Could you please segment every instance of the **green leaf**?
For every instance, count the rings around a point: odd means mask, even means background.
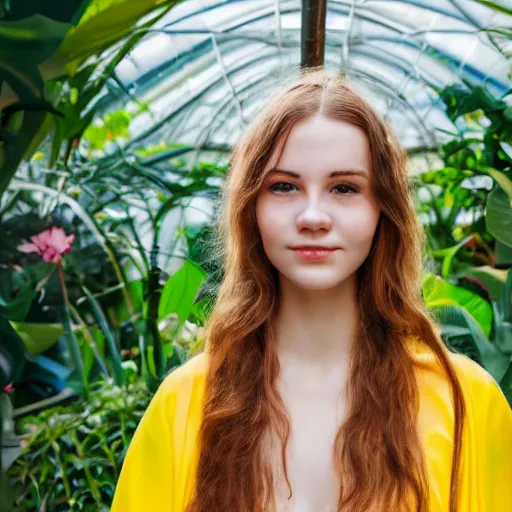
[[[84,371],[86,379],[90,380],[90,375],[96,358],[100,358],[102,366],[105,366],[105,348],[104,337],[101,329],[86,325],[75,328],[75,333],[80,345],[83,357],[84,365]],[[96,355],[91,344],[91,342],[95,344]]]
[[[491,8],[492,9],[499,12],[512,16],[512,9],[509,8],[504,5],[502,5],[498,2],[494,2],[490,0],[473,0],[476,2]]]
[[[443,306],[434,308],[435,315],[438,321],[441,325],[443,332],[449,339],[465,336],[471,339],[480,356],[482,362],[487,371],[494,377],[497,382],[500,382],[507,370],[509,363],[509,357],[499,351],[487,338],[474,318],[463,308],[455,306]]]
[[[11,101],[19,101],[25,104],[38,104],[42,102],[44,87],[44,82],[38,69],[33,67],[25,69],[18,64],[4,58],[0,57],[0,79],[6,81],[10,85],[16,96],[15,98],[11,98]]]
[[[500,385],[511,407],[512,407],[512,358],[509,362],[508,367],[501,381],[500,380]]]
[[[214,301],[209,297],[204,297],[193,304],[189,318],[191,322],[201,326],[204,326],[209,315],[211,311]]]
[[[68,23],[57,21],[40,14],[37,14],[23,19],[6,21],[0,21],[0,55],[6,55],[12,59],[19,59],[29,65],[40,64],[50,56],[57,48],[72,25]]]
[[[505,285],[499,300],[499,307],[504,320],[508,322],[512,322],[512,269],[509,269]]]
[[[156,13],[152,18],[160,17],[181,0],[139,0],[135,2],[131,0],[106,0],[102,1],[96,0],[85,13],[79,26],[70,30],[68,34],[55,54],[55,62],[63,59],[68,62],[67,71],[71,76],[81,63],[89,57],[100,52],[121,40],[132,32],[134,27],[141,18]]]
[[[31,145],[33,139],[38,133],[45,120],[47,113],[41,109],[36,111],[28,111],[24,112],[22,126],[18,133],[12,134],[5,140],[3,148],[3,163],[0,169],[0,197],[4,194],[20,163],[26,154]]]
[[[481,282],[488,292],[492,300],[495,301],[499,299],[507,278],[507,271],[495,268],[486,265],[484,266],[467,268],[457,274],[457,278],[466,277],[474,278]]]
[[[103,297],[96,295],[97,298],[112,324],[114,328],[118,328],[120,324],[129,320],[131,316],[125,299],[123,293],[122,285],[118,285],[116,290]],[[137,280],[129,283],[125,288],[124,292],[129,298],[134,311],[141,311],[143,306],[143,280]]]
[[[122,367],[122,360],[116,343],[114,334],[111,329],[100,305],[88,289],[84,286],[81,286],[91,306],[92,312],[96,320],[104,335],[109,351],[113,366],[114,380],[115,384],[120,386],[124,384],[124,371]]]
[[[493,313],[491,305],[484,299],[478,295],[470,291],[447,282],[436,276],[430,274],[424,282],[423,287],[424,302],[427,307],[432,308],[442,306],[458,306],[462,308],[476,320],[487,338],[491,333]]]
[[[177,313],[181,323],[184,322],[189,316],[195,297],[200,286],[207,274],[200,266],[188,260],[186,260],[183,266],[174,274],[169,278],[162,291],[158,313],[158,319],[159,321],[172,313]]]
[[[503,243],[499,240],[496,240],[495,247],[496,266],[503,268],[512,267],[512,246],[507,245]]]
[[[16,298],[11,301],[5,306],[0,306],[0,312],[6,316],[8,320],[22,322],[25,318],[31,306],[33,299],[37,296],[37,292],[34,288],[33,283],[26,281],[22,286],[17,295]]]
[[[19,378],[24,365],[25,359],[23,344],[18,334],[6,318],[0,314],[0,389]]]
[[[122,366],[125,376],[125,380],[126,382],[130,382],[139,372],[137,365],[133,360],[122,361]]]
[[[447,107],[447,114],[454,123],[459,116],[481,109],[486,113],[490,112],[494,113],[507,108],[507,104],[503,101],[494,97],[488,89],[482,86],[476,86],[469,90],[458,84],[445,87],[440,93],[441,98]]]
[[[62,325],[66,336],[71,357],[72,360],[75,366],[74,370],[75,374],[69,377],[68,384],[78,393],[83,394],[87,399],[89,395],[89,384],[85,377],[83,358],[80,349],[79,343],[76,337],[71,320],[68,307],[66,303],[64,303],[61,308]]]
[[[64,332],[63,328],[61,324],[30,323],[18,322],[11,322],[11,324],[16,331],[23,342],[29,354],[35,356],[45,351],[53,345]]]
[[[470,241],[474,240],[474,235],[470,235],[457,244],[451,247],[446,248],[433,251],[432,255],[437,258],[443,258],[442,271],[442,277],[446,279],[450,276],[452,269],[453,261],[458,251],[463,247]]]
[[[507,195],[510,201],[510,205],[512,206],[512,181],[502,172],[491,168],[487,168],[489,173],[500,186]]]
[[[91,145],[95,149],[102,150],[106,141],[114,141],[121,136],[127,138],[129,134],[128,130],[131,120],[135,116],[127,111],[122,110],[107,114],[99,125],[95,124],[91,125],[85,130],[83,138],[88,140]]]
[[[509,198],[501,188],[494,188],[489,194],[487,200],[486,223],[487,230],[497,239],[508,246],[512,247],[512,207]]]

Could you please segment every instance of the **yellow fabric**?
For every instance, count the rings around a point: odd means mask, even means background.
[[[203,353],[193,358],[167,376],[157,391],[140,422],[129,447],[117,486],[111,512],[184,512],[193,490],[198,451],[197,435],[200,422],[208,355]],[[467,406],[467,427],[464,432],[462,452],[462,472],[460,482],[460,512],[504,512],[512,510],[512,412],[499,386],[485,370],[465,356],[452,353],[451,357],[461,382]],[[430,487],[430,512],[448,512],[454,416],[449,384],[430,350],[415,339],[411,338],[410,349],[416,365],[420,392],[419,431],[426,455]]]

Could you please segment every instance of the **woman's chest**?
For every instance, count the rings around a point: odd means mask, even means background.
[[[286,452],[287,470],[293,494],[288,501],[289,491],[282,467],[282,447],[278,437],[268,436],[272,442],[267,446],[265,435],[263,446],[274,473],[276,512],[330,512],[336,510],[339,488],[339,479],[334,466],[333,453],[336,434],[346,418],[347,411],[343,393],[336,390],[341,388],[334,383],[325,387],[296,379],[294,388],[279,387],[279,391],[287,410],[291,430]],[[453,443],[453,412],[449,398],[449,391],[437,385],[432,375],[428,375],[427,383],[420,380],[420,408],[418,418],[420,440],[424,449],[429,481],[430,507],[428,512],[448,512],[450,477]],[[184,510],[183,504],[188,502],[195,484],[195,472],[198,454],[198,432],[200,423],[202,402],[194,400],[187,409],[188,416],[183,428],[175,431],[174,444],[174,466],[177,470],[174,491],[176,499],[176,510]],[[468,474],[474,475],[475,460],[469,456],[468,439],[472,434],[466,432],[463,454],[464,477],[459,483],[463,489],[462,493],[464,506],[460,509],[466,511],[473,510],[465,496],[468,488]]]
[[[335,511],[339,492],[339,480],[335,467],[333,456],[336,434],[346,415],[346,406],[342,394],[331,389],[327,389],[313,397],[298,393],[282,393],[283,400],[288,410],[290,426],[290,436],[286,449],[286,458],[288,478],[293,492],[292,497],[288,499],[290,492],[287,484],[282,465],[281,445],[276,437],[272,441],[271,465],[275,481],[276,512],[308,512],[313,510],[317,512],[328,512]]]

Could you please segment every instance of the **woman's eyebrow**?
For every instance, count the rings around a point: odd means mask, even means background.
[[[347,176],[360,176],[368,179],[368,173],[365,171],[357,169],[348,169],[344,170],[339,170],[331,172],[328,177]],[[292,171],[275,168],[267,171],[267,176],[273,174],[284,174],[288,175],[292,177],[299,178],[301,177],[299,173]]]

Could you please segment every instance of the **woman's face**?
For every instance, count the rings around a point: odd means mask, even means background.
[[[380,213],[371,185],[370,174],[369,144],[365,133],[359,128],[345,122],[329,119],[321,115],[317,115],[294,125],[290,133],[280,158],[277,162],[275,153],[264,171],[265,178],[257,197],[256,208],[257,223],[262,238],[264,249],[269,259],[283,277],[301,288],[314,289],[325,289],[334,287],[354,275],[369,253],[378,222]],[[325,246],[336,249],[317,260],[292,248],[306,245]]]

